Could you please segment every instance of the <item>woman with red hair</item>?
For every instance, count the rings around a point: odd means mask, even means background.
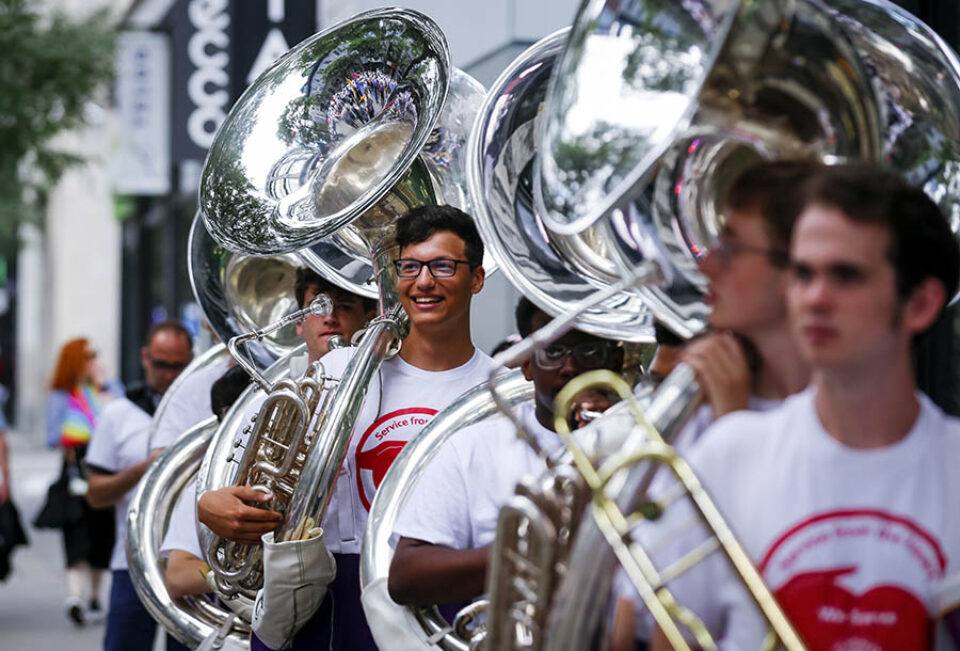
[[[114,540],[113,508],[94,509],[85,501],[86,477],[83,459],[101,408],[111,397],[103,387],[103,372],[97,360],[97,353],[85,337],[68,341],[61,349],[52,380],[46,411],[47,445],[63,448],[63,467],[56,485],[63,507],[55,525],[62,527],[67,569],[67,590],[66,610],[69,618],[79,626],[88,618],[102,618],[103,614],[98,597],[102,570],[108,568]],[[89,586],[87,609],[84,608],[83,589],[87,581]]]

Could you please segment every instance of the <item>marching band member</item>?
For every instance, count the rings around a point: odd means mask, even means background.
[[[359,550],[369,504],[384,474],[405,443],[461,393],[486,380],[493,361],[473,346],[470,330],[470,307],[473,295],[482,290],[485,274],[482,266],[483,244],[470,217],[451,206],[428,206],[412,210],[397,221],[399,299],[409,318],[410,330],[397,357],[384,361],[363,405],[319,535],[306,542],[319,567],[305,568],[311,576],[297,576],[297,569],[271,576],[270,563],[265,551],[265,581],[255,607],[253,648],[337,649],[359,651],[376,649],[361,607],[359,579]],[[253,542],[265,533],[265,550],[286,546],[295,548],[300,542],[272,543],[272,533],[281,515],[241,505],[238,500],[255,498],[256,492],[225,488],[202,496],[198,505],[199,518],[217,534],[242,542]],[[354,352],[346,347],[326,355],[322,360],[328,375],[341,376]],[[331,551],[333,559],[323,557]]]
[[[297,327],[297,334],[303,338],[307,348],[306,359],[298,358],[291,360],[291,375],[300,376],[309,364],[326,354],[330,337],[338,334],[348,341],[363,326],[375,311],[374,301],[343,290],[328,282],[311,269],[303,267],[297,270],[294,287],[294,292],[299,308],[304,310],[318,295],[325,294],[333,303],[334,309],[329,316],[308,315]],[[195,490],[185,490],[173,514],[160,552],[167,554],[165,578],[171,596],[176,599],[187,595],[208,593],[210,588],[200,573],[202,555],[195,525]],[[202,414],[196,409],[193,422],[185,421],[189,427],[214,414],[220,419],[239,395],[249,384],[250,378],[240,367],[234,367],[214,382],[207,392],[211,412]],[[235,491],[224,489],[227,494],[249,495],[246,489]],[[252,508],[241,502],[237,506],[245,512]],[[261,493],[255,491],[254,501],[260,498]]]
[[[399,605],[420,605],[458,603],[480,596],[486,589],[486,575],[490,546],[495,538],[499,510],[514,494],[517,481],[525,475],[539,476],[547,467],[529,444],[518,438],[514,424],[503,417],[494,422],[477,424],[458,434],[443,446],[419,479],[393,530],[400,536],[389,574],[390,595]],[[623,349],[616,343],[572,329],[558,340],[540,350],[522,364],[523,375],[534,383],[535,399],[518,407],[518,418],[543,451],[551,455],[563,445],[554,429],[553,408],[556,395],[570,380],[588,370],[605,369],[620,373],[623,363]],[[516,308],[517,328],[523,338],[550,322],[550,317],[523,297]],[[594,398],[590,409],[602,411],[610,404],[603,397]]]
[[[791,230],[801,208],[800,186],[818,167],[813,163],[794,161],[764,162],[746,170],[733,183],[727,197],[727,216],[718,243],[700,262],[700,269],[710,282],[706,302],[711,305],[710,334],[688,343],[681,352],[681,359],[693,368],[705,395],[706,403],[679,435],[676,444],[682,449],[693,442],[713,420],[725,414],[744,409],[761,411],[775,406],[786,397],[803,389],[809,381],[809,368],[801,358],[788,328],[785,290],[788,277],[788,251]]]
[[[146,379],[145,396],[153,396],[136,404],[128,398],[118,398],[105,407],[92,435],[86,458],[89,482],[87,500],[94,507],[115,505],[116,529],[117,533],[111,560],[112,579],[104,645],[105,651],[152,648],[156,623],[139,599],[129,575],[125,547],[126,515],[134,489],[157,453],[147,450],[152,411],[148,413],[144,408],[155,408],[160,398],[192,359],[192,338],[184,326],[177,321],[165,321],[155,325],[151,330],[141,356]],[[167,649],[184,648],[169,635]]]
[[[787,318],[786,288],[789,277],[788,252],[791,231],[803,205],[802,185],[818,168],[818,164],[799,161],[763,162],[744,171],[733,183],[727,195],[727,216],[717,245],[700,261],[700,268],[709,281],[707,301],[711,306],[710,333],[687,344],[676,355],[694,369],[707,401],[680,432],[673,443],[683,454],[718,417],[740,410],[764,411],[778,406],[784,398],[802,390],[808,383],[809,369],[792,338]],[[650,626],[646,611],[634,602],[635,590],[623,573],[618,571],[615,590],[621,595],[615,618],[613,651],[633,649],[635,637],[648,638]]]
[[[791,328],[804,358],[812,367],[812,386],[767,413],[738,412],[719,420],[690,451],[689,460],[802,638],[811,649],[864,648],[879,649],[932,648],[933,624],[945,617],[957,639],[957,607],[960,603],[960,477],[953,468],[960,455],[960,420],[947,416],[916,388],[910,354],[912,342],[934,323],[957,290],[960,262],[956,241],[938,207],[922,192],[890,173],[866,166],[825,167],[807,184],[805,204],[793,234],[788,299]],[[698,614],[728,648],[758,648],[767,630],[724,559],[716,555],[669,585],[678,601]],[[669,534],[686,514],[671,508],[660,523],[644,525],[642,537],[647,543],[670,540],[670,553],[679,554],[681,544]],[[659,632],[653,648],[669,648]]]

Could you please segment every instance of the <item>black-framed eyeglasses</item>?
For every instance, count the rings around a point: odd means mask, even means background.
[[[762,255],[767,258],[770,263],[778,267],[788,267],[790,262],[788,253],[783,251],[745,244],[732,240],[721,238],[715,246],[710,248],[704,255],[714,254],[724,269],[729,267],[735,257],[746,254]]]
[[[446,278],[453,277],[456,273],[458,264],[465,264],[471,267],[475,266],[470,261],[447,258],[438,258],[426,261],[410,258],[403,258],[393,261],[399,278],[415,278],[419,276],[423,267],[426,266],[434,278]]]
[[[189,362],[170,362],[162,360],[156,360],[149,356],[146,358],[153,368],[159,371],[174,371],[178,372],[183,370],[187,366]]]
[[[610,364],[616,345],[610,342],[596,341],[586,341],[572,346],[556,343],[551,344],[535,351],[534,361],[541,368],[547,370],[556,370],[563,366],[568,356],[573,355],[575,361],[583,369],[596,369],[605,367]]]

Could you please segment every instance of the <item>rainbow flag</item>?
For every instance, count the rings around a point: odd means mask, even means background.
[[[100,392],[91,384],[85,384],[71,391],[68,397],[65,417],[63,423],[60,443],[62,447],[69,448],[86,445],[89,441],[102,405]]]

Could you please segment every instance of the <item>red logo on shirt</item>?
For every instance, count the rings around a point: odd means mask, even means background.
[[[383,416],[371,425],[364,433],[357,447],[356,458],[358,492],[361,502],[368,511],[376,491],[388,470],[406,443],[428,423],[438,410],[427,408],[409,408],[392,412]]]
[[[816,651],[878,651],[886,649],[930,648],[932,627],[925,601],[945,571],[946,560],[935,538],[911,521],[880,511],[852,510],[826,513],[810,518],[786,532],[772,545],[760,564],[760,569],[778,600],[809,648]]]

